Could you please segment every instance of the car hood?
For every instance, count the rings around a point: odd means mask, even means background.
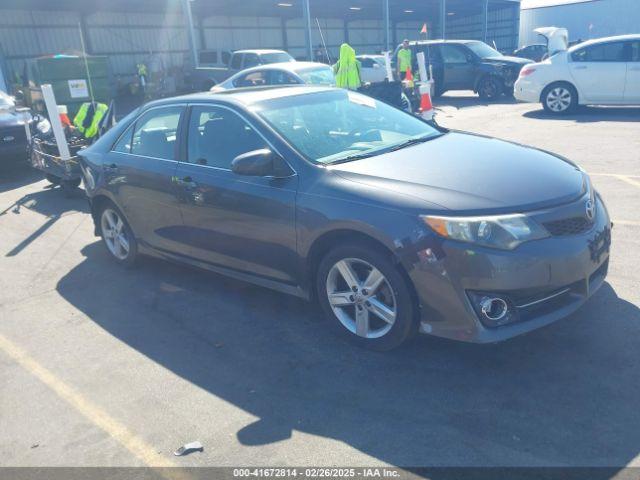
[[[529,211],[569,202],[584,194],[586,187],[585,177],[578,167],[570,162],[540,150],[482,136],[452,132],[426,142],[386,154],[329,167],[332,171],[346,179],[375,188],[410,196],[447,210],[454,210],[466,214],[483,211],[482,214]]]
[[[533,63],[532,60],[524,58],[511,56],[502,56],[498,57],[487,57],[482,60],[486,63],[500,64],[498,63],[509,64],[523,65]]]
[[[20,125],[20,119],[14,114],[7,111],[0,111],[0,127],[7,127]]]

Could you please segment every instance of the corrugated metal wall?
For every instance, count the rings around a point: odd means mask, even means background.
[[[564,27],[568,29],[571,41],[580,39],[584,40],[622,34],[640,33],[640,0],[594,0],[585,2],[541,8],[523,9],[521,13],[520,24],[520,44],[541,43],[542,38],[532,31],[536,28],[546,26],[553,26]]]

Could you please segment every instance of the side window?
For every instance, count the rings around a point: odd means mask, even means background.
[[[134,129],[131,147],[131,153],[133,154],[168,160],[176,160],[176,149],[177,131],[179,122],[183,107],[174,106],[152,109],[141,116],[137,121]]]
[[[231,52],[225,51],[223,51],[221,55],[223,64],[228,66],[231,58]]]
[[[364,68],[373,68],[374,61],[370,58],[364,58],[360,60],[361,62],[361,66]]]
[[[218,60],[218,56],[217,51],[204,51],[200,52],[200,57],[199,61],[201,65],[213,65],[217,64]]]
[[[453,45],[441,45],[440,50],[444,63],[449,64],[460,64],[467,63],[468,59],[464,51],[458,47]]]
[[[260,63],[258,55],[254,53],[246,53],[244,57],[244,68],[248,68],[259,65]]]
[[[626,61],[625,56],[625,42],[611,42],[602,44],[589,46],[578,50],[572,53],[572,60],[575,62],[621,62]]]
[[[240,70],[241,68],[241,64],[242,54],[233,54],[231,58],[231,62],[230,67],[232,69]]]
[[[630,61],[633,62],[640,62],[640,41],[633,41],[635,42],[631,42],[631,48]]]
[[[270,73],[268,84],[273,85],[287,85],[300,83],[296,79],[287,72],[280,70],[272,70],[268,73]]]
[[[114,146],[113,145],[112,151],[120,153],[131,153],[131,150],[133,126],[130,126],[120,138]]]
[[[258,149],[266,148],[267,144],[257,132],[237,114],[227,109],[211,106],[197,106],[192,109],[188,133],[188,163],[204,165],[226,169],[230,169],[232,161],[239,155]]]
[[[267,85],[268,71],[262,70],[260,71],[252,72],[242,75],[233,82],[235,87],[247,87]]]

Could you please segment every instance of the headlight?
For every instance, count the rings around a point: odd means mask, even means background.
[[[477,217],[454,217],[432,216],[421,216],[422,220],[438,234],[445,238],[501,249],[512,250],[522,243],[547,237],[551,235],[541,226],[527,216],[520,214],[505,215]]]

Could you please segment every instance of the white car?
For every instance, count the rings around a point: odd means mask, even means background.
[[[361,81],[365,83],[376,83],[385,81],[387,75],[386,71],[385,58],[383,55],[359,55],[355,57],[361,64]]]
[[[546,111],[556,114],[568,113],[578,105],[640,105],[640,34],[633,34],[586,41],[567,49],[560,49],[543,62],[527,65],[521,70],[519,78],[515,84],[515,99],[526,102],[541,102]]]
[[[286,85],[305,84],[335,86],[335,77],[332,67],[325,64],[312,62],[285,62],[257,66],[240,71],[225,81],[211,88],[210,92],[217,92],[237,88],[273,85]]]

